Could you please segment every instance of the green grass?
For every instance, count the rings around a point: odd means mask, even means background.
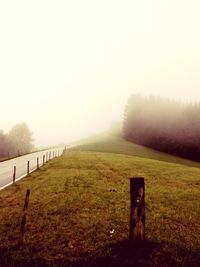
[[[117,143],[116,139],[110,139],[108,149],[110,153],[106,153],[106,142],[104,138],[102,145],[103,152],[96,151],[100,145],[100,140],[95,144],[68,151],[65,155],[49,162],[38,171],[23,179],[18,183],[0,192],[0,266],[135,266],[152,266],[169,267],[178,266],[183,267],[200,266],[200,182],[200,169],[191,165],[193,162],[177,159],[178,164],[170,161],[170,156],[162,154],[162,160],[159,160],[159,153],[149,150],[148,159],[145,154],[145,148],[135,146],[134,156],[129,155],[129,150],[125,154],[127,143],[122,141],[118,144],[121,148],[116,155],[110,150],[116,150]],[[144,176],[146,187],[146,236],[147,240],[145,244],[136,247],[128,245],[130,203],[129,196],[129,179],[133,176]],[[20,223],[26,190],[31,189],[30,201],[28,211],[24,246],[20,248],[17,247]],[[83,149],[91,149],[93,146],[93,151],[84,151]],[[169,159],[165,163],[163,156]],[[114,229],[113,236],[109,233]]]
[[[80,150],[87,151],[94,151],[110,153],[123,154],[135,156],[145,158],[175,163],[191,166],[198,167],[200,167],[200,163],[196,162],[186,159],[178,157],[165,153],[154,150],[146,147],[129,142],[124,140],[122,137],[118,136],[109,135],[103,134],[105,135],[97,135],[94,137],[86,139],[77,143],[75,143],[76,147],[73,148],[73,150],[82,151]]]
[[[7,160],[8,160],[8,157],[0,157],[0,162]]]

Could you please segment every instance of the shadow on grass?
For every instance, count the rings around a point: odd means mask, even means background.
[[[86,257],[82,256],[70,258],[64,255],[65,258],[58,260],[48,260],[34,257],[34,249],[27,248],[28,254],[23,249],[24,259],[20,251],[15,248],[6,249],[0,248],[0,267],[15,267],[13,266],[21,267],[26,267],[30,266],[37,267],[59,267],[63,266],[80,267],[126,267],[130,266],[139,267],[149,266],[154,267],[200,267],[200,251],[193,251],[182,248],[170,243],[147,241],[141,245],[131,245],[126,241],[125,241],[112,244],[106,247],[96,255],[91,257]]]
[[[176,246],[170,243],[147,241],[143,244],[134,245],[129,243],[128,241],[124,241],[113,244],[106,248],[107,252],[110,251],[110,253],[107,253],[107,256],[100,257],[95,259],[91,259],[77,263],[71,266],[77,267],[80,266],[107,266],[126,267],[130,266],[141,267],[146,266],[173,267],[177,266],[184,267],[200,267],[200,251],[198,252],[190,251]]]

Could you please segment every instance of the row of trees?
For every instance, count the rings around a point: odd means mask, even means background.
[[[132,95],[129,99],[125,111],[125,115],[123,129],[124,139],[162,151],[176,155],[192,159],[193,160],[200,161],[200,104],[185,104],[156,97],[151,96],[149,97],[143,97],[139,95]]]
[[[18,124],[13,127],[10,132],[6,134],[5,135],[3,131],[0,131],[0,157],[12,157],[24,154],[31,152],[33,148],[32,139],[32,134],[28,127],[26,123],[21,123],[23,124]]]

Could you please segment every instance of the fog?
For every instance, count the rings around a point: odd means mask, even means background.
[[[20,1],[0,1],[0,93],[1,98],[0,113],[0,129],[8,132],[14,124],[26,122],[33,133],[34,143],[38,146],[48,146],[63,142],[68,143],[108,129],[113,122],[122,120],[127,100],[131,94],[140,93],[145,96],[150,94],[187,101],[200,101],[200,82],[199,71],[200,53],[199,16],[200,4],[198,0],[185,1],[181,0],[147,0],[137,1],[97,0],[52,1],[48,0]]]

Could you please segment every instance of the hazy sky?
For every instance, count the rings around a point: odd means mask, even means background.
[[[0,93],[1,98],[0,111],[0,128],[6,132],[16,123],[27,122],[34,135],[36,145],[46,145],[78,139],[99,131],[103,131],[107,129],[112,121],[121,120],[123,115],[124,106],[131,93],[153,94],[181,99],[200,100],[200,0],[194,0],[91,0],[57,0],[53,1],[49,0],[18,0],[8,1],[0,0]]]

